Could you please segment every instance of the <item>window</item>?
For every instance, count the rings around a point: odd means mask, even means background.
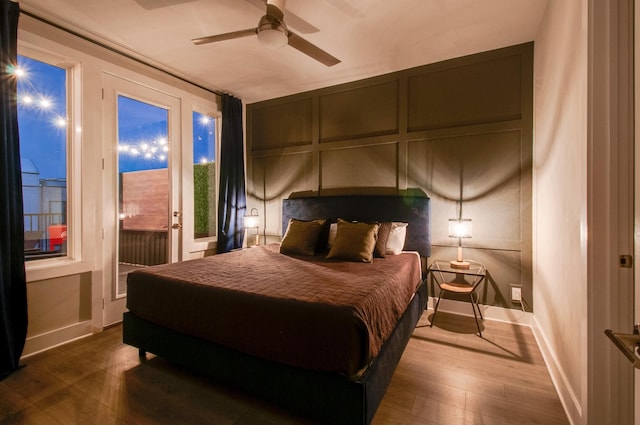
[[[67,229],[67,142],[68,138],[67,99],[67,70],[62,68],[20,55],[18,59],[17,77],[18,113],[25,224],[25,257],[27,261],[44,258],[67,256],[67,234],[71,229]]]
[[[216,236],[217,227],[216,222],[217,217],[216,208],[216,120],[209,115],[198,112],[193,112],[193,154],[194,168],[193,173],[194,183],[194,239],[198,239]]]
[[[169,111],[163,107],[158,106],[122,95],[117,95],[118,167],[119,233],[118,244],[120,271],[133,265],[143,266],[167,263],[167,248],[169,225],[168,214],[170,210],[170,183],[169,162],[170,150],[174,147],[169,137]],[[118,295],[124,295],[126,287],[124,283],[118,287]]]

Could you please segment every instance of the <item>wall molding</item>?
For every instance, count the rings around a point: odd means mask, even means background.
[[[25,344],[21,358],[22,360],[39,353],[73,341],[79,339],[92,335],[94,331],[91,320],[87,320],[49,332],[27,338]]]
[[[512,321],[517,307],[510,302],[510,284],[521,285],[528,310],[533,309],[532,242],[532,176],[533,42],[512,46],[357,81],[246,105],[247,183],[247,208],[256,207],[261,211],[263,235],[274,239],[281,234],[281,202],[292,192],[330,193],[358,187],[365,193],[379,193],[380,188],[388,191],[421,190],[432,199],[432,228],[433,258],[450,258],[456,248],[444,229],[449,218],[457,215],[464,201],[464,213],[474,220],[474,237],[465,243],[490,272],[481,297],[481,304],[504,307],[496,315],[495,320]]]

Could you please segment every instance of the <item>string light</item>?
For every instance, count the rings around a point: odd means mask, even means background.
[[[50,99],[43,97],[42,96],[39,100],[38,104],[41,108],[46,109],[48,109],[52,107],[52,102]]]
[[[7,66],[8,73],[20,80],[23,86],[18,94],[18,101],[21,106],[27,108],[36,108],[49,116],[49,120],[54,127],[63,129],[67,127],[69,123],[66,117],[55,113],[54,109],[59,102],[55,99],[38,90],[29,79],[31,76],[27,69],[23,67],[12,65]],[[161,136],[151,140],[145,140],[137,142],[127,142],[119,143],[117,148],[120,155],[127,155],[133,157],[141,157],[151,161],[166,161],[169,150],[169,142],[166,136]],[[203,114],[199,114],[199,124],[205,127],[209,127],[213,125],[215,121],[211,116]],[[211,162],[206,157],[202,157],[199,162],[205,164]],[[80,127],[76,127],[76,132],[81,132]],[[203,140],[199,136],[198,141]],[[213,134],[212,130],[207,133]]]
[[[63,117],[59,116],[55,118],[54,122],[55,126],[61,128],[66,127],[67,123],[67,120]]]
[[[159,137],[154,140],[142,140],[137,142],[119,143],[118,148],[119,153],[135,157],[142,156],[144,159],[149,160],[166,161],[166,155],[162,154],[158,155],[159,151],[165,153],[169,151],[169,143],[166,137]]]
[[[26,70],[17,65],[9,64],[6,68],[6,72],[10,75],[14,76],[18,79],[22,78],[26,76]]]
[[[18,101],[21,106],[28,108],[36,107],[41,111],[54,113],[56,103],[53,98],[40,92],[30,80],[30,75],[26,68],[19,66],[13,66],[9,65],[9,73],[13,75],[20,80],[18,97]],[[67,124],[67,118],[61,115],[55,115],[48,117],[53,126],[59,128],[66,128]],[[25,83],[29,88],[22,87]]]
[[[209,136],[213,135],[213,131],[211,129],[215,122],[215,119],[209,115],[203,114],[198,112],[194,112],[193,116],[195,122],[196,117],[201,126],[208,128],[207,133]],[[203,142],[205,143],[209,142],[201,135],[194,135],[194,144]],[[205,165],[209,163],[214,163],[215,159],[210,160],[205,157],[207,156],[203,156],[197,161],[201,164]]]

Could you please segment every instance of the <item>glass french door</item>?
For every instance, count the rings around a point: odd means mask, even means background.
[[[108,325],[121,321],[126,302],[126,280],[128,272],[142,267],[180,261],[182,230],[181,185],[180,100],[165,93],[104,73],[103,87],[104,193],[103,203],[104,241],[104,276],[103,293],[104,305],[103,324]]]

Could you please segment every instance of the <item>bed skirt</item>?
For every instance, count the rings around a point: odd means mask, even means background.
[[[180,333],[154,324],[127,312],[123,318],[123,342],[138,348],[141,353],[150,352],[195,371],[209,376],[219,381],[254,395],[306,417],[326,423],[350,425],[359,424],[366,425],[370,423],[384,395],[396,367],[417,323],[426,307],[427,297],[427,285],[423,281],[393,332],[369,367],[355,380],[336,374],[297,368],[253,357],[211,342]]]

